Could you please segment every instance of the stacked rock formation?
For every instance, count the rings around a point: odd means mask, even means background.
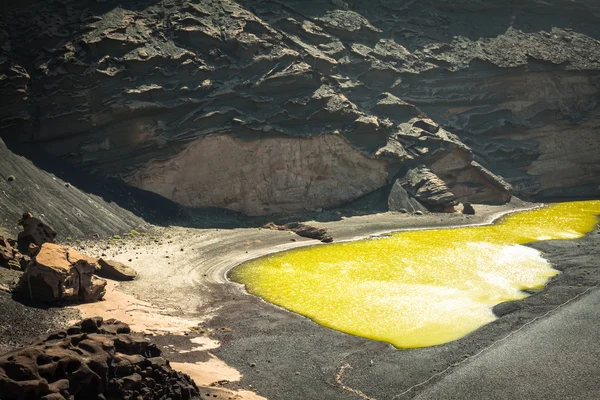
[[[16,241],[12,239],[0,236],[0,267],[17,270],[24,270],[28,265],[31,259],[28,255],[22,255],[18,249],[18,245]]]
[[[198,398],[199,394],[196,385],[187,375],[172,370],[168,361],[161,357],[161,351],[143,337],[132,333],[127,325],[115,320],[107,320],[98,317],[84,320],[64,331],[52,334],[43,340],[21,349],[0,356],[0,397],[4,400],[51,400],[84,399],[112,400],[135,399],[156,400],[160,399],[183,400]]]
[[[78,1],[73,0],[33,1],[5,5],[0,20],[0,125],[4,136],[43,143],[47,151],[89,171],[102,173],[192,207],[219,206],[255,215],[335,206],[394,183],[399,172],[425,165],[460,202],[505,202],[510,196],[510,187],[518,196],[594,195],[600,180],[600,142],[596,136],[600,123],[600,8],[594,0],[523,0],[508,7],[498,0],[420,1],[359,0],[337,1],[307,0],[240,0],[139,2],[134,0]]]
[[[31,244],[38,246],[40,246],[45,243],[54,243],[57,234],[54,230],[39,219],[34,217],[31,213],[28,212],[23,214],[22,218],[19,220],[19,224],[24,228],[18,235],[18,241],[21,246],[27,247]]]

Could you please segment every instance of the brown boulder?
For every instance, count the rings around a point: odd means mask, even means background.
[[[23,231],[18,234],[18,241],[20,245],[22,244],[26,248],[31,242],[39,246],[45,243],[54,243],[57,233],[50,227],[37,218],[34,218],[31,213],[24,213],[22,217],[19,221],[19,225],[23,226]]]
[[[116,261],[110,260],[106,260],[101,258],[98,263],[99,267],[96,271],[96,274],[105,278],[122,281],[132,280],[136,278],[137,272],[132,268],[122,263]]]
[[[158,348],[142,336],[130,333],[130,328],[125,324],[115,320],[104,321],[100,316],[82,321],[64,331],[49,335],[46,339],[0,357],[0,397],[4,400],[71,399],[127,399],[142,398],[148,400],[160,399],[187,400],[199,397],[198,389],[192,380],[186,375],[172,370],[168,362],[160,358],[161,352]]]
[[[93,276],[96,268],[96,260],[79,253],[73,249],[67,248],[51,243],[44,243],[21,279],[19,285],[19,291],[33,299],[49,302],[68,301],[92,302],[100,300],[105,292],[106,281]]]
[[[15,241],[11,239],[5,238],[0,235],[0,266],[5,268],[19,270],[21,269],[21,263],[22,255],[18,250]]]

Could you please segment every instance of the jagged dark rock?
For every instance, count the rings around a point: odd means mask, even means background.
[[[408,171],[404,177],[400,178],[398,182],[407,193],[412,197],[432,211],[436,211],[453,212],[455,207],[458,203],[455,195],[449,189],[445,182],[427,168],[423,167],[417,167]]]
[[[57,232],[43,222],[39,218],[34,218],[32,214],[28,212],[25,212],[19,221],[19,225],[23,227],[23,231],[19,233],[18,238],[19,246],[23,248],[28,248],[30,244],[40,246],[45,243],[54,243],[56,238]]]
[[[470,202],[466,202],[464,203],[463,204],[463,208],[462,213],[466,215],[475,215],[475,210]]]
[[[98,399],[115,400],[141,398],[150,400],[159,399],[185,400],[199,398],[198,388],[187,375],[172,370],[168,361],[161,357],[161,351],[141,335],[132,334],[129,326],[113,319],[104,321],[100,316],[83,320],[64,331],[51,334],[45,339],[24,348],[10,352],[0,357],[0,391],[3,400],[31,400]]]
[[[276,230],[291,231],[302,237],[319,240],[325,243],[333,242],[333,238],[327,229],[319,228],[302,223],[294,222],[280,225],[270,222],[265,225],[265,228],[270,229]]]
[[[510,7],[499,1],[481,0],[403,2],[382,0],[369,1],[265,0],[257,3],[245,0],[140,2],[129,0],[94,2],[58,0],[5,5],[0,22],[0,124],[4,137],[43,143],[46,150],[85,170],[113,177],[192,207],[219,206],[255,215],[339,205],[389,184],[402,168],[423,164],[429,167],[461,202],[506,202],[512,190],[518,196],[594,195],[600,179],[600,144],[595,133],[600,125],[600,41],[600,7],[592,0],[523,1]],[[461,163],[445,168],[460,157]]]
[[[400,180],[396,180],[392,187],[391,191],[388,198],[388,207],[390,211],[398,211],[404,213],[413,213],[418,210],[423,211],[428,210],[424,206],[415,199],[409,196],[408,192],[403,188]]]

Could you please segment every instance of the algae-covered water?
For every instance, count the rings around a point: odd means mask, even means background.
[[[494,225],[473,227],[401,232],[385,238],[317,246],[275,254],[248,262],[233,270],[231,276],[234,281],[245,284],[249,292],[277,305],[308,317],[322,325],[351,334],[391,343],[400,348],[415,348],[442,344],[459,338],[495,319],[491,309],[497,303],[525,298],[524,289],[542,288],[550,278],[558,274],[539,252],[522,244],[552,239],[575,240],[595,229],[600,208],[600,201],[583,201],[555,204],[541,209],[509,215]]]

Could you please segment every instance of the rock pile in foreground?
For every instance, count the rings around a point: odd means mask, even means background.
[[[172,370],[168,361],[161,357],[161,351],[142,336],[131,333],[129,326],[116,320],[104,320],[98,316],[81,322],[63,331],[52,334],[45,339],[30,346],[0,356],[0,397],[4,400],[49,400],[82,399],[90,400],[157,399],[188,400],[198,397],[198,389],[192,380],[186,375]]]
[[[87,302],[93,302],[102,299],[105,293],[106,281],[94,276],[96,268],[96,260],[79,253],[73,249],[50,243],[44,243],[35,257],[27,268],[21,279],[18,290],[24,295],[36,300],[47,302],[70,302],[74,301]]]

